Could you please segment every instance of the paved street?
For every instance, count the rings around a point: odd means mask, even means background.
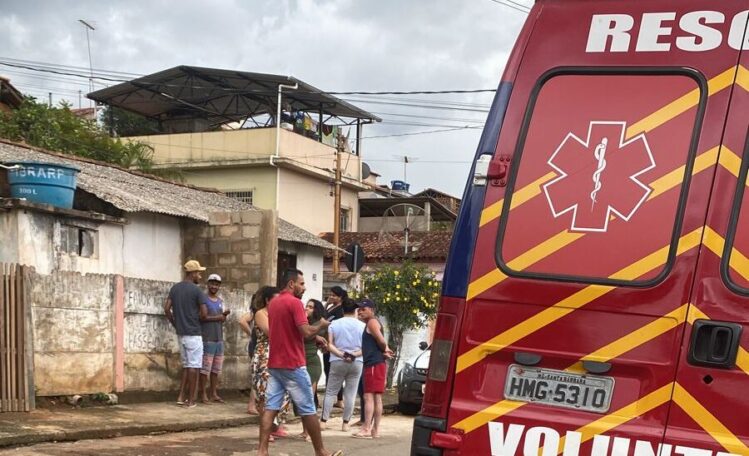
[[[12,449],[0,450],[0,456],[101,455],[162,456],[235,456],[254,455],[257,448],[258,426],[253,425],[235,428],[146,436],[125,437],[103,440],[88,440],[66,443],[52,443]],[[339,430],[341,422],[340,418],[333,418],[328,422],[330,430],[325,430],[323,434],[328,450],[344,449],[344,454],[362,456],[387,454],[392,455],[406,455],[409,451],[413,418],[397,415],[387,415],[383,421],[382,438],[375,440],[362,440],[351,438],[349,433],[344,433]],[[314,454],[310,443],[295,439],[279,439],[271,445],[271,454],[281,456],[310,455]],[[301,432],[301,424],[295,423],[289,426],[290,435],[295,435]]]

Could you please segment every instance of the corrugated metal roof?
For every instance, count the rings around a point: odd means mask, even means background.
[[[78,187],[126,212],[148,212],[188,218],[208,222],[210,212],[257,210],[253,206],[228,197],[219,192],[201,189],[142,174],[113,165],[47,151],[16,143],[0,140],[0,162],[7,163],[26,161],[48,162],[73,166],[80,169],[77,180]],[[332,244],[299,227],[279,218],[278,238],[285,241],[302,243],[326,249],[335,248]]]
[[[278,84],[298,84],[297,89],[284,91],[282,100],[295,111],[318,112],[342,118],[362,119],[370,121],[381,121],[379,117],[293,77],[287,76],[181,65],[90,93],[86,97],[98,102],[122,108],[148,117],[164,119],[175,118],[205,118],[212,124],[221,124],[230,121],[240,121],[250,116],[276,113]]]

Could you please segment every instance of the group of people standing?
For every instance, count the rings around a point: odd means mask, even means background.
[[[218,274],[210,274],[207,281],[208,294],[204,293],[197,285],[202,278],[202,272],[207,269],[192,259],[184,265],[185,279],[172,287],[164,304],[165,314],[177,331],[183,370],[177,404],[191,408],[196,406],[197,396],[199,392],[203,403],[224,402],[217,392],[224,357],[223,324],[231,311],[224,309],[222,298],[218,294],[222,280]]]
[[[343,431],[348,431],[357,393],[361,399],[362,417],[358,424],[362,428],[351,436],[359,438],[378,438],[382,408],[382,395],[385,389],[386,359],[393,355],[383,335],[382,326],[375,316],[375,303],[366,298],[356,303],[341,287],[333,287],[327,306],[314,298],[303,304],[301,300],[305,290],[303,272],[289,268],[282,277],[283,288],[263,287],[253,297],[251,312],[239,318],[240,327],[250,336],[249,353],[251,360],[251,395],[247,413],[261,415],[259,456],[268,455],[268,444],[276,438],[289,436],[283,424],[292,409],[302,419],[303,433],[299,436],[312,442],[317,456],[340,455],[340,451],[331,453],[324,449],[321,433],[334,405],[343,399]],[[223,358],[223,323],[229,313],[218,294],[222,278],[212,273],[208,279],[208,293],[204,294],[197,285],[205,270],[196,260],[185,263],[185,280],[173,286],[165,303],[165,313],[177,330],[184,373],[177,404],[194,407],[199,389],[203,402],[223,402],[217,391]],[[326,377],[326,391],[322,406],[322,425],[317,413],[318,404],[317,386],[324,370]],[[323,353],[324,363],[320,362],[319,352]]]

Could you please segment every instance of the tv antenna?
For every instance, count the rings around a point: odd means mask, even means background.
[[[92,57],[90,43],[90,38],[89,31],[95,31],[95,27],[90,23],[82,19],[77,20],[83,25],[86,32],[87,46],[88,50],[89,66],[90,70],[89,85],[89,91],[92,92],[94,91],[93,73]],[[90,106],[93,107],[93,100],[90,100]]]
[[[407,168],[408,164],[412,163],[418,160],[418,159],[419,158],[410,156],[404,155],[393,155],[394,158],[398,159],[398,161],[403,163],[403,180],[404,182],[408,182],[407,177]]]
[[[408,255],[410,251],[417,249],[420,243],[411,242],[410,235],[414,232],[430,231],[430,220],[424,208],[410,203],[400,203],[391,206],[386,209],[383,215],[378,241],[381,243],[388,242],[386,243],[399,242],[404,248],[404,255]],[[402,238],[396,233],[403,233]]]

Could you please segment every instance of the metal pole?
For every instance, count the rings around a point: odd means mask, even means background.
[[[280,133],[281,113],[282,89],[286,88],[292,90],[296,90],[298,87],[298,82],[293,85],[278,84],[277,109],[275,122],[276,130],[276,135],[275,154],[271,156],[269,162],[271,166],[278,166],[274,163],[274,159],[279,159],[280,147]],[[280,171],[277,167],[276,177],[275,200],[275,210],[278,212],[279,208],[280,176]]]
[[[94,91],[93,75],[92,60],[92,56],[91,52],[89,31],[93,31],[96,29],[92,25],[85,21],[79,18],[79,22],[83,24],[85,28],[86,32],[87,43],[89,60],[90,70],[89,86],[90,92]],[[90,100],[90,107],[93,107],[93,100]]]
[[[333,254],[333,273],[338,274],[340,271],[340,261],[338,247],[339,249],[340,237],[340,222],[341,200],[341,153],[344,148],[343,137],[340,133],[337,137],[336,160],[335,180],[334,201],[334,235],[333,244],[335,245],[336,249]]]

